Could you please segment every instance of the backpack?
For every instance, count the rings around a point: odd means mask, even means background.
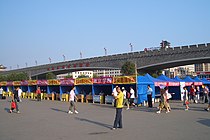
[[[129,99],[131,95],[129,92],[126,92],[126,99]]]

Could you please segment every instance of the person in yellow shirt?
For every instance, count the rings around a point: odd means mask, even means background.
[[[114,97],[116,100],[116,114],[113,128],[111,129],[114,130],[118,128],[121,128],[121,130],[123,126],[122,125],[122,116],[123,102],[123,97],[124,97],[123,93],[120,88],[121,87],[117,87],[117,92],[118,92],[117,96],[114,96]]]

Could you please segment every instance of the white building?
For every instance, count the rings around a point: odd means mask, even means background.
[[[94,72],[94,76],[95,75],[99,77],[114,77],[122,75],[121,74],[121,70],[94,70],[93,74]]]

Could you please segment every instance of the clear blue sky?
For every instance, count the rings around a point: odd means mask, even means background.
[[[49,56],[53,63],[63,61],[63,54],[67,60],[74,60],[80,58],[80,52],[82,52],[83,58],[87,58],[97,56],[101,56],[105,54],[104,49],[106,47],[108,55],[113,54],[125,53],[130,51],[129,43],[133,43],[133,51],[141,51],[145,48],[152,47],[158,47],[161,40],[168,40],[172,46],[188,45],[202,43],[210,43],[210,0],[0,0],[0,63],[9,68],[16,69],[18,64],[20,68],[28,66],[34,66],[36,61],[40,65],[49,63]]]

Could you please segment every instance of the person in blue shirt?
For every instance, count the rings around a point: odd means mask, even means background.
[[[152,95],[153,91],[151,87],[149,86],[151,85],[146,86],[148,87],[147,92],[147,97],[148,107],[152,108],[153,107],[152,100]]]

